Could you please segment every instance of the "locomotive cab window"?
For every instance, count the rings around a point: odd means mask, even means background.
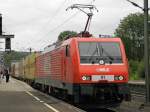
[[[66,56],[69,57],[70,56],[69,45],[67,45],[66,48]]]
[[[103,60],[105,64],[106,63],[110,64],[117,63],[122,63],[122,59],[120,47],[120,44],[116,42],[79,42],[79,49],[80,59],[80,63],[85,63],[100,64],[100,61]]]

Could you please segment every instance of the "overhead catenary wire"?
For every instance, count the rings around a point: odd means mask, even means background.
[[[62,0],[64,1],[61,1],[60,5],[59,5],[52,15],[48,17],[48,21],[46,22],[44,26],[42,26],[38,32],[33,36],[35,37],[39,37],[40,34],[43,34],[41,33],[45,31],[43,30],[45,30],[48,25],[49,27],[49,23],[50,25],[55,19],[58,15],[60,11],[61,11],[65,4],[67,0]],[[32,19],[31,21],[30,19],[30,23],[32,21],[36,21]],[[27,21],[23,22],[25,23],[26,22],[27,24],[29,20]],[[53,18],[50,18],[51,17]],[[37,19],[36,18],[36,20],[37,20]]]
[[[53,29],[48,32],[53,32],[51,31],[55,30],[61,26],[68,22],[68,20],[69,20],[73,17],[77,15],[79,12],[78,10],[78,12],[74,14],[70,17],[64,21],[59,25]],[[96,0],[90,0],[92,1],[88,3],[90,4],[93,4],[95,1]]]
[[[55,18],[64,6],[64,4],[65,4],[67,0],[64,0],[59,6],[53,14],[52,17],[52,19],[51,19],[47,22],[48,24],[52,23]],[[45,25],[48,26],[47,24]]]
[[[52,32],[59,28],[61,26],[62,26],[68,22],[80,12],[77,12],[65,20],[60,24],[48,32]]]
[[[43,37],[46,37],[47,35],[55,31],[62,26],[68,22],[74,17],[77,16],[78,12],[79,14],[79,11],[75,13],[65,20],[63,22],[52,29],[47,33],[43,36],[42,35],[42,38],[40,39],[37,41],[41,41],[41,39],[43,39]]]
[[[70,18],[74,16],[74,15],[78,15],[76,14],[74,14],[71,16],[67,19],[64,21],[63,20],[64,23],[59,24],[59,25],[52,29],[49,29],[51,30],[47,32],[49,33],[44,34],[44,29],[45,29],[51,25],[48,24],[52,24],[52,23],[59,14],[61,10],[62,12],[62,8],[66,6],[66,2],[68,1],[72,1],[70,0],[62,0],[60,4],[59,2],[59,5],[56,9],[54,13],[52,15],[54,16],[51,18],[48,19],[50,20],[46,19],[49,20],[44,24],[46,25],[42,25],[42,26],[39,30],[35,35],[34,37],[38,37],[37,38],[38,40],[35,42],[41,41],[43,39],[44,41],[48,39],[43,38],[46,36],[49,34],[51,34],[51,32],[53,32],[57,30],[58,28],[59,30],[59,27],[64,25],[65,24],[69,22],[71,20],[69,18]],[[91,4],[96,0],[91,0],[90,4]],[[46,35],[44,37],[41,35]],[[40,40],[38,38],[39,36],[40,38]],[[69,19],[69,21],[67,20]],[[33,19],[32,21],[34,21]]]
[[[53,14],[53,15],[49,17],[53,17],[52,18],[48,20],[42,28],[40,28],[41,30],[36,34],[38,37],[41,32],[42,34],[42,30],[43,32],[46,28],[48,26],[52,23],[59,13],[64,6],[64,4],[65,4],[67,0],[65,0],[62,2],[61,3]]]
[[[67,23],[80,12],[79,11],[72,15],[61,23],[52,29],[49,30],[48,33],[46,33],[44,36],[41,37],[40,39],[37,40],[39,42],[39,41],[41,42],[41,40],[43,40],[43,38],[50,34],[50,33],[54,32],[65,24]],[[88,4],[93,4],[95,2],[95,0],[91,0]],[[88,28],[89,29],[89,28]],[[45,40],[45,39],[44,39]],[[46,41],[47,42],[47,41]],[[45,43],[45,42],[44,43]]]

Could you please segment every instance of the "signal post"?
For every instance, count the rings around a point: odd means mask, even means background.
[[[2,28],[2,14],[0,14],[0,39],[5,39],[5,52],[10,52],[11,50],[11,38],[14,38],[14,35],[3,35]]]

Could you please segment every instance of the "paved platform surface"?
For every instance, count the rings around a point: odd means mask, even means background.
[[[145,81],[143,80],[135,80],[133,81],[131,80],[127,83],[132,84],[136,84],[141,85],[145,85]]]
[[[4,79],[0,81],[0,112],[81,112],[83,111],[79,109],[65,103],[52,97],[48,96],[45,95],[40,92],[37,91],[33,89],[28,85],[25,83],[12,78],[11,78],[9,83],[6,83]]]

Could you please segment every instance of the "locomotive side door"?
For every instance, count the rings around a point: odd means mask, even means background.
[[[65,83],[66,78],[66,74],[67,60],[67,54],[66,56],[67,52],[66,54],[67,50],[66,51],[67,47],[68,46],[64,46],[63,48],[62,57],[63,55],[62,60],[62,79]]]
[[[64,64],[64,80],[67,81],[69,77],[68,78],[68,74],[70,73],[71,68],[70,64],[71,60],[70,56],[70,52],[69,48],[70,50],[69,45],[66,45],[65,47],[65,51]]]
[[[65,81],[66,77],[66,46],[63,47],[62,58],[62,80]]]

